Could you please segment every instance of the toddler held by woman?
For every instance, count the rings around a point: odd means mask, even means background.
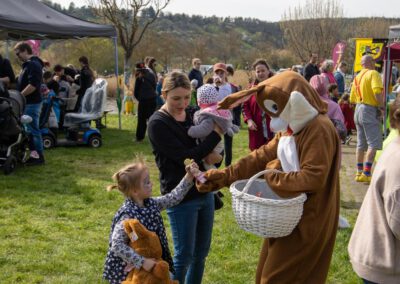
[[[231,136],[239,132],[239,127],[232,122],[233,118],[231,111],[227,110],[217,109],[219,98],[219,93],[213,85],[209,84],[206,84],[197,89],[197,101],[200,108],[194,115],[194,126],[189,127],[188,134],[189,136],[203,140],[214,130],[215,124],[220,128],[222,133]],[[217,155],[222,153],[224,149],[223,141],[220,141],[210,155]],[[216,167],[211,163],[209,163],[208,156],[203,159],[203,164],[205,169],[211,169]],[[222,156],[219,162],[222,161]]]

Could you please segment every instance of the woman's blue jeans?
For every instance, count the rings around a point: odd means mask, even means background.
[[[174,279],[179,281],[182,284],[200,284],[202,281],[206,258],[210,249],[214,216],[214,198],[213,193],[208,193],[198,198],[187,201],[171,208],[167,209],[168,218],[170,222],[174,246],[174,259],[173,257],[175,272]]]
[[[35,150],[40,154],[44,153],[43,152],[43,143],[40,129],[39,128],[39,121],[42,104],[43,103],[39,103],[35,104],[27,104],[24,113],[25,115],[29,115],[32,119],[32,122],[26,125],[27,131],[30,134],[33,141],[34,150]]]

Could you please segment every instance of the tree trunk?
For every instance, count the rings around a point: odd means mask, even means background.
[[[130,56],[128,57],[125,53],[124,60],[124,88],[123,86],[124,101],[125,102],[126,101],[126,97],[131,95],[136,105],[136,103],[135,99],[133,95],[133,90],[131,87],[131,82],[132,68],[130,60]],[[123,107],[124,108],[125,107],[125,103],[124,104]],[[135,113],[134,109],[133,112]]]

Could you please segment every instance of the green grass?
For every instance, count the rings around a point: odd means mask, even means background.
[[[11,176],[0,176],[0,283],[100,283],[105,255],[107,250],[109,230],[112,217],[123,201],[122,195],[118,192],[108,192],[104,189],[111,181],[112,174],[118,169],[131,161],[136,153],[141,153],[146,157],[150,170],[154,186],[153,190],[156,195],[159,191],[158,173],[148,140],[140,144],[133,144],[135,120],[131,117],[123,117],[123,130],[118,130],[117,116],[109,115],[109,127],[103,130],[103,146],[98,149],[83,147],[56,148],[45,152],[46,165],[38,167],[20,167]],[[233,217],[229,192],[225,189],[224,208],[216,212],[212,248],[206,264],[206,269],[203,283],[215,284],[238,283],[253,283],[260,247],[263,240],[239,229]],[[328,279],[328,283],[360,283],[348,262],[347,245],[351,230],[338,231],[337,241]],[[247,130],[243,129],[234,139],[234,159],[247,154]],[[357,210],[345,209],[341,212],[354,224]],[[165,213],[163,213],[171,248],[172,244],[169,226]]]

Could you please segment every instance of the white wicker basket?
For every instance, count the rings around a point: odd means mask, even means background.
[[[261,176],[268,172],[279,172],[275,170],[264,170],[255,175],[248,180],[240,180],[235,182],[229,187],[232,195],[232,206],[238,225],[244,230],[265,238],[272,238],[283,237],[289,235],[298,223],[303,213],[303,205],[307,197],[304,193],[294,198],[287,199],[279,197],[269,186],[264,179],[257,179]]]

